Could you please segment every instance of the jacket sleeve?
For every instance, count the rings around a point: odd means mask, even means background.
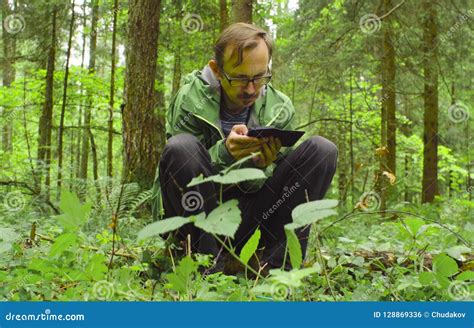
[[[193,114],[193,113],[185,110],[182,105],[187,89],[183,87],[173,100],[170,106],[167,114],[166,131],[167,139],[178,134],[187,133],[195,136],[203,145],[207,145],[204,139],[204,135],[202,131],[201,124]],[[228,151],[225,144],[225,139],[221,139],[208,149],[211,159],[212,164],[219,172],[232,164],[235,160]]]

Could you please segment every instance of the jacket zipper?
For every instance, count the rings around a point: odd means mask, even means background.
[[[226,138],[225,137],[219,128],[215,125],[199,115],[198,115],[194,113],[192,113],[195,117],[205,122],[213,127],[218,131],[220,136],[221,136],[222,139]]]

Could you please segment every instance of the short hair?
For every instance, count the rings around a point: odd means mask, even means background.
[[[264,30],[254,25],[245,23],[235,23],[226,28],[219,37],[215,45],[215,59],[219,68],[223,68],[224,64],[224,53],[226,48],[230,45],[234,47],[231,56],[237,52],[237,62],[232,66],[237,67],[243,62],[243,51],[246,49],[252,49],[258,46],[259,38],[263,39],[268,49],[269,59],[271,59],[272,53],[272,41],[268,33]]]

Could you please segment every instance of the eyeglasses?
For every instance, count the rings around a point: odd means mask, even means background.
[[[241,78],[232,78],[227,75],[223,69],[221,69],[221,71],[229,83],[230,86],[235,87],[247,87],[251,81],[255,86],[261,86],[265,85],[269,83],[272,77],[272,73],[262,76],[254,77],[253,79]]]

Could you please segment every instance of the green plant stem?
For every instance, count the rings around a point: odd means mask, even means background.
[[[327,271],[321,251],[321,244],[319,240],[320,235],[318,232],[316,235],[316,239],[318,256],[320,260],[321,266],[328,286],[332,297],[333,297],[334,301],[336,301],[336,297],[333,290]]]
[[[220,239],[217,235],[213,234],[213,237],[220,242],[229,253],[241,263],[243,264],[245,268],[252,272],[252,273],[256,275],[257,278],[262,278],[259,273],[260,272],[255,271],[253,268],[246,264],[241,260],[239,256],[236,255],[234,251],[230,247],[225,244],[225,242]]]

